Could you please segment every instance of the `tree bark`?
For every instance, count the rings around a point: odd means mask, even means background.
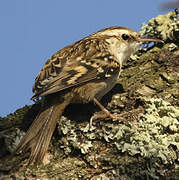
[[[39,111],[40,106],[40,102],[31,106],[25,106],[4,118],[0,118],[0,179],[60,179],[64,180],[73,179],[173,179],[179,179],[179,111],[178,107],[179,103],[179,90],[178,86],[179,78],[179,31],[176,26],[172,31],[173,35],[167,36],[169,30],[163,30],[157,34],[165,40],[165,44],[157,44],[140,51],[127,62],[123,69],[117,85],[102,99],[102,103],[113,113],[118,113],[121,117],[121,121],[113,121],[110,119],[103,119],[95,120],[90,125],[90,118],[95,113],[100,113],[98,108],[94,104],[80,105],[73,104],[68,107],[59,122],[53,135],[46,160],[44,162],[46,165],[31,166],[25,167],[26,160],[29,154],[23,154],[11,156],[10,154],[19,142],[21,137],[28,128]],[[178,16],[177,11],[164,15],[165,20],[170,19],[172,23],[179,23],[175,20],[171,20],[170,16]],[[152,25],[149,23],[146,29]],[[152,27],[156,30],[158,28]]]

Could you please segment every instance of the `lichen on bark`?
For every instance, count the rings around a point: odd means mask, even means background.
[[[146,179],[179,178],[179,116],[178,112],[179,100],[179,91],[178,87],[179,77],[179,66],[178,15],[176,11],[152,19],[149,23],[142,27],[142,34],[152,36],[156,33],[158,37],[165,39],[165,44],[155,44],[152,46],[141,50],[125,64],[117,85],[103,98],[102,102],[111,112],[120,114],[123,120],[121,122],[108,119],[100,119],[89,124],[90,118],[94,113],[100,113],[98,108],[92,104],[82,105],[70,105],[59,120],[55,131],[53,135],[49,149],[49,154],[51,158],[50,162],[45,165],[21,167],[26,161],[28,154],[15,156],[10,158],[10,154],[39,111],[40,104],[36,104],[32,106],[26,106],[20,109],[4,118],[0,118],[0,157],[0,179],[21,179],[25,178],[30,179],[99,179]]]

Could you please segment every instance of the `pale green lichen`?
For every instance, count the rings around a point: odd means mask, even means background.
[[[156,37],[165,41],[168,40],[174,40],[178,39],[179,27],[178,15],[178,11],[176,10],[169,13],[165,15],[160,15],[156,17],[149,20],[148,24],[143,23],[142,27],[141,28],[140,33],[142,36],[146,36],[150,35],[150,37],[152,37],[156,38]]]
[[[144,114],[140,115],[138,122],[130,122],[122,124],[115,124],[108,122],[98,122],[102,125],[96,126],[96,122],[94,122],[93,126],[89,126],[89,122],[85,122],[81,128],[75,127],[75,122],[67,119],[66,117],[61,118],[59,126],[58,126],[60,134],[62,133],[63,137],[59,141],[61,145],[59,146],[64,150],[66,154],[71,153],[73,149],[77,149],[81,151],[82,154],[86,154],[89,160],[90,160],[90,164],[96,167],[96,162],[89,159],[93,157],[89,154],[95,149],[95,141],[101,139],[117,147],[120,152],[126,152],[130,155],[133,156],[138,154],[145,158],[149,159],[154,158],[155,160],[159,158],[162,160],[163,164],[173,163],[175,161],[179,161],[179,110],[167,102],[161,99],[151,99],[146,101],[146,110]]]
[[[21,131],[17,128],[16,128],[11,131],[7,133],[9,134],[4,133],[6,134],[0,134],[0,139],[4,139],[4,144],[8,152],[12,153],[15,149],[24,135],[25,135],[25,133]]]
[[[179,110],[172,106],[167,102],[160,99],[152,99],[145,101],[148,105],[147,109],[145,114],[141,115],[138,124],[131,123],[130,122],[128,126],[124,125],[120,126],[118,131],[112,139],[116,139],[118,140],[114,143],[119,150],[123,152],[127,152],[131,155],[139,154],[144,157],[149,158],[160,158],[164,164],[171,163],[175,161],[179,161]],[[175,151],[171,148],[173,147],[176,149]]]
[[[63,149],[64,149],[66,154],[70,153],[73,150],[69,147],[72,147],[80,150],[82,154],[84,154],[88,153],[89,149],[93,146],[91,141],[86,140],[82,142],[81,137],[79,131],[84,132],[84,133],[88,131],[89,127],[89,123],[86,127],[80,129],[80,131],[79,130],[77,131],[75,127],[75,122],[72,121],[63,116],[62,116],[60,120],[60,126],[58,126],[58,128],[59,132],[63,134],[63,136],[66,135],[65,139],[64,137],[63,139],[62,137],[63,145],[59,146]]]
[[[169,13],[164,15],[160,15],[156,17],[151,19],[147,24],[145,23],[144,22],[139,32],[139,33],[142,37],[146,37],[157,38],[166,41],[174,41],[175,43],[166,44],[164,45],[168,50],[173,51],[177,49],[178,47],[177,43],[179,39],[179,27],[178,12],[177,10],[170,12]],[[133,60],[138,60],[142,54],[148,50],[148,43],[145,44],[147,44],[144,48],[144,46],[141,48],[136,52],[129,57]]]

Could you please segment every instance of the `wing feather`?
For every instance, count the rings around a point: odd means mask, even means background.
[[[50,58],[46,63],[36,78],[35,83],[33,87],[33,91],[35,94],[32,99],[38,98],[40,96],[45,96],[49,94],[55,93],[69,88],[78,86],[84,83],[91,81],[95,79],[102,79],[110,77],[110,73],[116,73],[116,71],[119,71],[119,65],[104,47],[104,42],[98,39],[90,39],[86,38],[78,42],[66,47],[59,51]]]
[[[39,92],[32,97],[32,99],[36,98],[40,96],[45,96],[49,94],[55,93],[69,88],[72,87],[77,86],[86,82],[90,81],[94,79],[96,79],[97,75],[97,70],[95,69],[91,69],[90,72],[88,68],[88,73],[86,74],[82,73],[84,72],[83,69],[84,71],[83,67],[80,72],[80,70],[78,71],[72,70],[74,71],[68,71],[65,73],[63,73],[56,77],[51,79]],[[84,66],[80,66],[78,67],[82,67]]]

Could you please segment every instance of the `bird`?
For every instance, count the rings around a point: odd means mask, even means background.
[[[137,51],[142,43],[151,42],[161,43],[162,40],[151,38],[146,38],[142,37],[135,31],[131,29],[119,26],[113,26],[98,31],[70,45],[63,48],[50,57],[47,61],[36,78],[33,87],[33,94],[32,101],[42,96],[43,102],[40,111],[25,135],[15,149],[14,153],[18,153],[30,151],[30,155],[28,159],[28,164],[37,163],[41,163],[48,150],[48,147],[57,122],[68,105],[72,103],[85,103],[94,102],[104,113],[106,117],[113,118],[115,117],[100,103],[101,98],[114,87],[120,74],[122,65],[129,58],[131,54]]]

